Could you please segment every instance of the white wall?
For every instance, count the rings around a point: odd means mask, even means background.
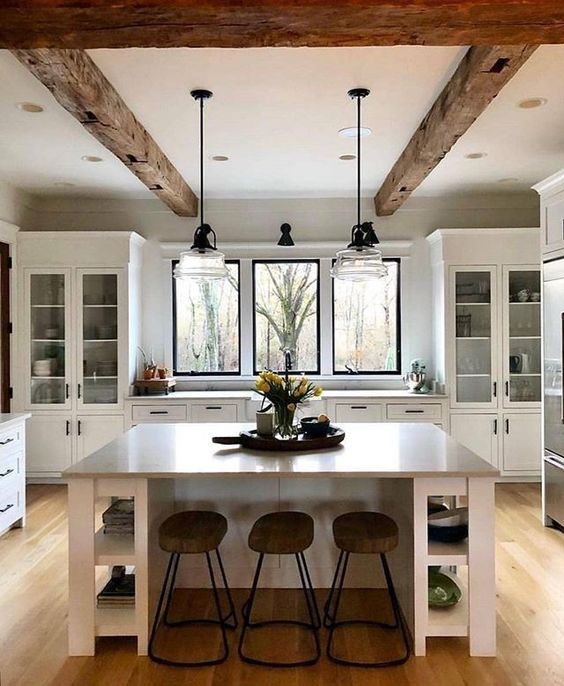
[[[497,195],[454,198],[413,198],[391,218],[375,218],[372,199],[363,199],[363,219],[373,219],[380,240],[411,240],[410,279],[403,294],[403,320],[409,324],[409,358],[421,357],[429,361],[432,371],[432,334],[431,329],[432,287],[429,248],[424,238],[437,228],[538,226],[539,220],[538,197],[533,193],[522,195]],[[34,199],[25,210],[22,225],[24,230],[135,230],[148,239],[145,249],[143,280],[144,317],[143,344],[152,349],[156,358],[163,360],[170,335],[167,291],[169,280],[163,277],[163,265],[159,243],[178,241],[189,243],[198,219],[177,217],[157,200],[133,200],[127,201],[49,197]],[[350,198],[332,199],[242,200],[211,200],[206,203],[206,221],[212,224],[218,235],[219,242],[277,242],[280,224],[286,222],[292,224],[294,241],[347,241],[355,214],[354,200]]]

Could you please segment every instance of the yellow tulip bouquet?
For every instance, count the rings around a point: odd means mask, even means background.
[[[275,408],[275,433],[284,439],[296,435],[297,430],[294,424],[294,415],[298,405],[322,394],[322,388],[309,381],[306,376],[290,376],[286,379],[274,372],[266,370],[258,375],[255,384],[255,390],[259,394]]]

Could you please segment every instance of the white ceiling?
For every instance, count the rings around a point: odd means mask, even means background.
[[[198,191],[197,150],[198,111],[188,92],[197,86],[211,89],[215,94],[206,109],[207,155],[228,155],[229,162],[207,161],[206,184],[208,197],[225,198],[341,197],[355,193],[355,163],[338,160],[339,155],[354,152],[355,141],[337,136],[338,129],[355,123],[355,107],[345,94],[349,88],[361,85],[373,90],[363,104],[363,123],[373,129],[373,136],[363,139],[364,195],[373,195],[462,57],[465,48],[399,47],[378,48],[298,49],[142,49],[89,51],[91,56],[192,187]],[[418,196],[480,191],[510,192],[523,190],[564,166],[564,90],[561,76],[564,69],[564,46],[545,46],[539,49],[417,191]],[[0,51],[0,178],[34,193],[127,197],[152,197],[148,190],[56,103],[47,90],[6,51]],[[533,96],[549,98],[547,106],[533,110],[518,109],[515,103]],[[20,112],[14,105],[25,100],[43,105],[46,112],[36,115]],[[82,155],[100,155],[103,163],[83,163]],[[487,152],[488,156],[479,160],[466,160],[466,153]],[[516,182],[497,183],[509,177],[520,179]],[[73,182],[74,188],[60,187],[61,182]]]

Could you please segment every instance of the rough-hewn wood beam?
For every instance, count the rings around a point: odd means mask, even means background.
[[[535,50],[537,45],[474,47],[469,49],[452,77],[419,126],[383,183],[375,198],[376,213],[380,216],[391,215],[402,205],[446,155],[460,137],[464,134]]]
[[[409,44],[428,45],[475,45],[564,43],[564,2],[560,0],[339,0],[156,0],[3,0],[0,4],[0,48],[56,47],[60,48],[181,47],[344,46]]]
[[[198,199],[185,181],[151,136],[135,117],[118,93],[88,55],[81,50],[34,49],[30,50],[14,50],[13,54],[49,89],[57,101],[82,124],[84,128],[120,159],[139,180],[179,216],[198,216]]]

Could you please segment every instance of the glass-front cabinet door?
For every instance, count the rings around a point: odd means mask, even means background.
[[[504,271],[504,315],[503,320],[504,358],[504,407],[535,407],[541,402],[541,348],[541,273],[537,266],[505,266]]]
[[[70,364],[70,270],[26,270],[26,299],[28,310],[26,326],[28,351],[27,360],[28,365],[27,406],[33,408],[50,409],[60,409],[69,408],[71,403],[70,394],[71,373]]]
[[[451,268],[451,287],[454,292],[454,354],[452,363],[453,367],[453,405],[460,407],[497,407],[496,348],[496,267],[478,267]]]
[[[78,270],[78,306],[79,314],[77,363],[79,367],[77,392],[78,404],[81,408],[107,406],[114,407],[120,404],[119,382],[120,366],[118,338],[120,334],[120,304],[119,299],[120,287],[120,275],[118,271],[111,272],[95,270]]]

